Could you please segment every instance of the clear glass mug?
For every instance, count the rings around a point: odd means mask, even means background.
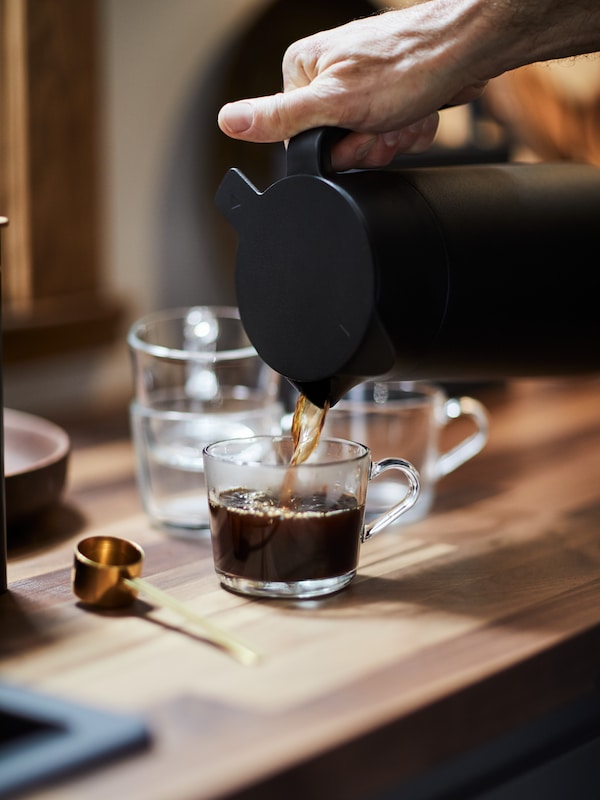
[[[354,388],[328,412],[322,435],[346,438],[362,442],[370,448],[376,458],[383,458],[391,452],[400,452],[418,469],[421,479],[421,490],[419,498],[413,509],[398,521],[404,525],[420,520],[429,513],[434,502],[437,482],[477,455],[487,443],[489,424],[486,408],[476,399],[466,396],[449,398],[441,387],[425,382],[369,381]],[[367,515],[380,514],[397,491],[395,476],[391,473],[375,485],[367,498]],[[472,425],[473,431],[447,452],[440,451],[440,436],[443,429],[459,418],[468,419]]]
[[[128,342],[132,359],[135,395],[130,407],[130,415],[136,458],[138,483],[144,508],[152,520],[170,532],[189,537],[208,536],[208,513],[204,481],[202,450],[208,443],[225,438],[278,433],[283,409],[278,397],[280,377],[262,361],[246,336],[236,308],[199,306],[153,312],[134,323],[129,330]]]
[[[375,462],[364,444],[338,439],[321,439],[316,450],[305,463],[289,467],[294,445],[290,437],[263,437],[213,443],[204,449],[204,458],[214,564],[222,586],[239,593],[264,597],[311,598],[336,592],[348,585],[356,573],[361,544],[392,523],[414,506],[419,494],[419,476],[413,466],[404,459],[392,457]],[[382,514],[366,525],[364,519],[366,497],[377,477],[394,471],[402,477],[402,486],[397,483],[394,499]]]

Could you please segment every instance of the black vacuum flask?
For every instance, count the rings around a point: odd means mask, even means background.
[[[600,365],[599,271],[596,266],[600,217],[600,168],[571,163],[465,165],[333,172],[329,154],[332,143],[345,132],[324,127],[301,134],[289,141],[286,176],[261,192],[237,169],[228,170],[218,190],[215,202],[237,231],[236,292],[242,320],[250,339],[263,359],[318,405],[335,404],[350,387],[372,377],[450,381],[502,379],[519,376],[559,375],[597,370]]]

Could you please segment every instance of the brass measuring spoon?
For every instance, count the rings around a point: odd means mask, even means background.
[[[130,605],[141,592],[159,605],[168,608],[196,625],[202,633],[203,638],[227,651],[240,662],[246,665],[254,664],[261,658],[259,653],[232,635],[215,626],[204,617],[192,611],[174,598],[140,577],[145,552],[138,544],[123,538],[108,536],[92,536],[81,541],[75,546],[72,574],[72,587],[74,592],[86,605],[104,608],[116,608]]]

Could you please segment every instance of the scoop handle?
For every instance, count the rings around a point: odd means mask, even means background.
[[[136,577],[130,578],[122,577],[122,582],[127,586],[147,596],[160,606],[168,608],[194,624],[201,630],[204,639],[224,649],[244,665],[251,665],[257,663],[262,655],[232,635],[215,626],[204,617],[196,613],[170,595],[164,592],[142,578]]]

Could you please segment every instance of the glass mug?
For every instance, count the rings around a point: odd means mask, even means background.
[[[307,462],[290,467],[293,443],[290,437],[261,436],[242,440],[236,439],[214,443],[203,449],[214,562],[221,585],[238,593],[264,597],[311,598],[336,592],[348,585],[356,573],[361,544],[392,523],[413,506],[419,494],[419,476],[413,466],[402,458],[389,458],[374,462],[366,445],[339,439],[322,439]],[[397,484],[394,500],[382,514],[367,524],[363,523],[367,486],[379,476],[392,470],[402,475],[402,487]]]
[[[488,441],[488,416],[484,406],[474,398],[466,396],[448,398],[443,389],[426,382],[369,381],[354,388],[328,412],[322,435],[347,438],[365,443],[371,450],[375,458],[382,458],[391,452],[401,452],[418,470],[421,480],[421,490],[419,498],[413,509],[400,520],[403,525],[415,522],[428,514],[434,502],[436,484],[442,478],[455,470],[480,452]],[[367,501],[367,516],[378,514],[389,505],[390,500],[397,492],[397,481],[392,472],[378,482],[369,493]],[[447,452],[440,452],[440,434],[444,428],[459,418],[469,419],[475,430]]]
[[[154,312],[143,317],[130,327],[128,342],[132,358],[135,396],[129,407],[136,459],[138,484],[144,509],[153,521],[171,533],[187,537],[208,536],[208,513],[204,482],[202,450],[206,444],[220,439],[280,432],[282,406],[279,400],[279,376],[262,361],[246,336],[236,307],[200,306]]]

